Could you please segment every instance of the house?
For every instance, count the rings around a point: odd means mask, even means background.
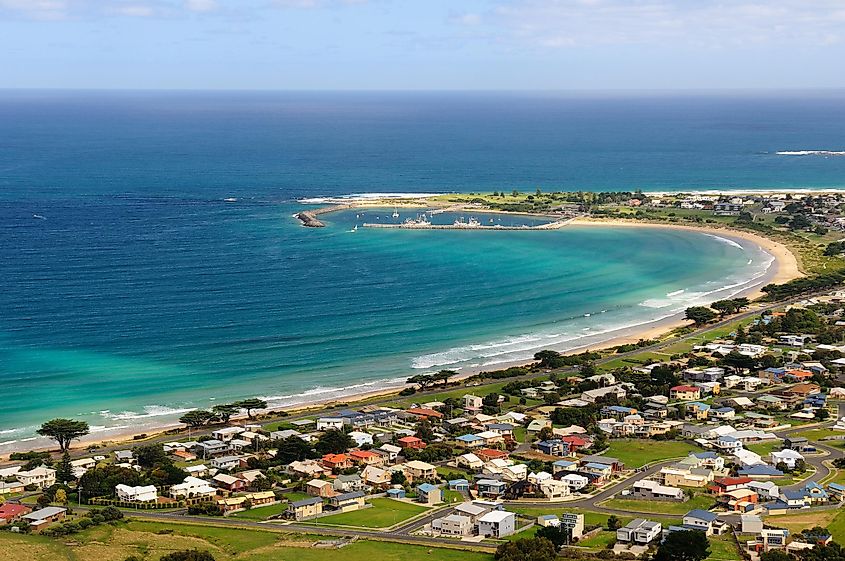
[[[401,465],[407,478],[412,481],[419,480],[432,479],[436,477],[436,467],[428,463],[416,460],[414,460]]]
[[[552,465],[553,473],[557,474],[564,471],[568,471],[569,472],[574,471],[578,468],[578,464],[576,462],[568,460],[556,460]]]
[[[304,461],[294,461],[289,464],[286,469],[290,473],[302,477],[319,477],[324,475],[328,475],[332,472],[314,460],[306,460]]]
[[[684,501],[684,493],[682,489],[675,487],[666,486],[652,480],[641,480],[634,483],[631,488],[632,496],[642,499],[653,500]]]
[[[261,491],[263,492],[249,493],[245,495],[222,498],[218,499],[217,503],[224,515],[233,512],[245,510],[249,504],[252,507],[267,505],[277,502],[275,495],[272,491]]]
[[[593,462],[589,462],[581,466],[581,471],[590,478],[592,482],[598,485],[602,484],[612,477],[612,467],[606,464],[602,464]]]
[[[686,403],[686,417],[691,417],[697,420],[706,420],[708,417],[711,409],[710,405],[698,401],[694,402]]]
[[[443,490],[439,487],[428,483],[424,483],[417,486],[418,502],[431,506],[438,504],[443,502]]]
[[[790,449],[786,449],[779,451],[772,451],[770,454],[771,463],[777,466],[782,463],[785,464],[788,469],[795,469],[797,462],[803,462],[804,458],[800,453]]]
[[[554,456],[564,456],[569,454],[569,447],[561,439],[554,439],[552,440],[546,440],[537,442],[535,445],[538,451],[547,455]]]
[[[701,389],[695,386],[681,385],[670,388],[670,399],[680,401],[691,401],[700,399],[701,395]]]
[[[739,512],[747,512],[755,508],[758,502],[758,496],[756,492],[747,488],[741,488],[726,492],[718,497],[718,502],[728,510]]]
[[[113,452],[115,458],[115,462],[119,464],[122,463],[131,464],[135,463],[133,452],[130,450],[118,450]]]
[[[433,520],[431,526],[433,532],[443,535],[458,536],[466,536],[472,533],[474,525],[473,521],[471,517],[458,514],[451,514],[444,517]]]
[[[478,450],[475,453],[477,457],[486,462],[497,460],[504,460],[508,459],[509,455],[507,452],[501,450],[486,448]]]
[[[183,469],[191,476],[196,477],[202,477],[210,475],[210,469],[204,464],[197,464],[199,465],[188,466]]]
[[[349,457],[351,461],[360,466],[374,465],[375,466],[383,466],[386,458],[380,454],[370,450],[355,450],[349,453]]]
[[[635,518],[622,528],[617,529],[617,542],[644,545],[649,544],[660,536],[662,532],[662,526],[660,523],[647,520],[640,518]]]
[[[373,441],[373,436],[367,433],[359,431],[352,431],[348,433],[351,438],[356,442],[356,446],[360,447],[367,445],[372,446],[374,442]]]
[[[560,519],[555,515],[538,515],[536,524],[541,527],[551,527],[560,528]]]
[[[691,453],[690,456],[696,459],[700,467],[703,467],[718,471],[723,469],[725,464],[725,459],[713,451],[704,451],[706,452],[695,453]]]
[[[320,431],[335,430],[343,430],[344,424],[344,419],[340,417],[322,417],[318,419],[316,425],[316,430]]]
[[[471,413],[476,413],[481,411],[483,407],[483,398],[469,394],[463,396],[463,409]]]
[[[785,474],[776,468],[767,464],[758,464],[745,467],[738,470],[738,475],[746,477],[760,478],[781,477]]]
[[[212,467],[223,470],[228,470],[241,466],[241,460],[245,458],[243,455],[233,455],[231,456],[225,456],[211,459],[210,463]]]
[[[329,470],[336,471],[344,470],[352,467],[352,459],[346,454],[340,453],[342,454],[327,454],[322,457],[321,460],[322,465]]]
[[[448,480],[448,489],[463,492],[468,492],[470,489],[470,485],[467,479],[460,478],[456,479]]]
[[[718,367],[711,367],[709,368],[690,368],[683,371],[682,375],[684,380],[691,382],[718,382],[725,376],[725,369]]]
[[[810,337],[803,335],[799,335],[789,334],[779,336],[778,342],[783,345],[798,347],[803,347],[806,341]]]
[[[24,471],[24,470],[17,471],[15,476],[24,486],[33,485],[42,489],[49,487],[56,483],[56,470],[42,465],[33,469]]]
[[[804,491],[805,495],[811,504],[819,504],[828,502],[829,496],[822,486],[815,482],[811,481],[805,484]]]
[[[723,420],[727,420],[734,419],[736,414],[735,409],[728,407],[720,407],[718,408],[712,408],[710,411],[710,417],[714,419]]]
[[[747,477],[724,477],[715,480],[711,488],[712,491],[717,494],[722,494],[737,489],[746,487],[752,480]]]
[[[552,424],[551,420],[547,419],[533,419],[528,425],[526,431],[530,434],[534,434],[540,432],[544,428],[552,428]]]
[[[594,403],[600,399],[609,396],[614,396],[618,399],[624,399],[627,394],[627,389],[622,385],[620,384],[586,391],[581,394],[581,400],[582,400],[588,403]]]
[[[335,495],[329,499],[329,505],[333,507],[336,510],[346,512],[364,508],[365,504],[365,493],[361,491],[354,491]]]
[[[226,443],[216,439],[212,439],[201,442],[198,442],[194,447],[198,455],[204,459],[211,458],[218,455],[224,454],[230,451],[230,446]]]
[[[406,497],[406,493],[403,488],[399,487],[400,488],[393,488],[386,490],[386,494],[388,498],[397,499],[402,499]]]
[[[577,474],[573,473],[569,473],[560,478],[560,481],[568,485],[569,489],[573,491],[577,491],[582,489],[586,487],[589,483],[589,479],[587,477]]]
[[[405,436],[397,440],[398,445],[403,448],[414,449],[420,449],[425,448],[426,444],[419,438],[415,436]]]
[[[728,453],[734,453],[735,451],[743,448],[743,443],[734,436],[729,434],[727,435],[719,436],[713,444],[716,447]]]
[[[312,479],[306,483],[306,487],[305,489],[307,494],[317,497],[331,497],[335,495],[333,483],[329,481],[316,479]]]
[[[211,478],[215,485],[230,492],[234,492],[242,490],[246,488],[248,484],[244,479],[230,475],[220,473]]]
[[[405,411],[405,413],[417,418],[421,419],[438,420],[444,417],[443,413],[430,408],[421,407],[417,408],[410,408]]]
[[[514,513],[501,510],[494,510],[485,514],[478,519],[478,535],[493,538],[502,538],[514,533],[516,520]]]
[[[391,474],[386,470],[373,466],[366,466],[361,473],[361,478],[365,484],[381,489],[386,488],[391,482]]]
[[[594,455],[590,455],[588,456],[584,456],[580,458],[579,462],[583,464],[590,463],[600,463],[610,467],[612,472],[615,473],[624,470],[624,463],[618,459],[606,456]]]
[[[232,440],[242,433],[247,431],[246,429],[241,427],[224,427],[219,429],[215,430],[211,433],[212,438],[224,442],[228,442]]]
[[[29,523],[30,527],[33,532],[39,532],[51,524],[65,518],[68,509],[60,507],[55,507],[51,506],[34,511],[24,515],[21,518]]]
[[[584,515],[564,512],[561,516],[560,521],[560,527],[570,529],[572,538],[579,539],[584,535]]]
[[[787,403],[782,399],[773,395],[764,395],[757,398],[757,404],[762,408],[777,411],[782,411],[787,409],[788,407]]]
[[[668,487],[705,487],[713,479],[712,471],[704,468],[695,468],[679,466],[666,466],[661,469],[659,473],[664,485]]]
[[[770,481],[763,482],[757,481],[751,481],[746,486],[748,489],[757,493],[759,498],[765,500],[777,500],[780,494],[780,491],[778,485]]]
[[[25,485],[19,481],[15,480],[9,482],[0,480],[0,495],[4,495],[22,493],[25,491]]]
[[[149,502],[156,501],[158,497],[156,487],[151,485],[145,486],[130,486],[122,484],[115,485],[116,494],[119,500],[127,502]]]
[[[755,540],[748,544],[750,549],[758,552],[767,552],[776,549],[785,549],[787,546],[787,542],[789,534],[789,530],[785,529],[762,528]]]
[[[740,523],[739,532],[745,534],[755,534],[759,535],[763,529],[763,522],[759,515],[749,514],[740,514]]]
[[[363,490],[367,488],[367,486],[360,475],[354,474],[345,475],[341,474],[336,477],[333,483],[334,490],[339,493],[345,493]]]
[[[384,444],[378,448],[377,451],[384,454],[390,463],[395,462],[402,450],[401,447],[390,444]]]
[[[464,467],[473,471],[478,471],[483,467],[484,463],[476,454],[471,453],[467,453],[457,457],[456,462],[458,467]]]
[[[467,434],[456,437],[456,441],[461,445],[467,448],[479,448],[484,446],[486,441],[481,437],[474,434]]]
[[[298,521],[315,517],[323,512],[323,500],[319,497],[314,497],[290,503],[286,512],[288,517]]]
[[[793,450],[797,452],[811,451],[815,449],[809,442],[807,438],[803,437],[796,437],[786,437],[783,442],[783,448]]]
[[[683,516],[683,529],[689,529],[703,531],[707,536],[712,535],[715,531],[717,519],[717,515],[711,512],[698,509],[694,509]]]
[[[503,494],[507,488],[507,484],[502,481],[491,479],[480,479],[476,481],[476,490],[479,496],[490,497],[497,497]]]
[[[33,510],[28,506],[23,504],[9,503],[0,504],[0,525],[6,525],[11,523],[23,516],[31,512]]]
[[[798,509],[806,507],[808,498],[803,490],[786,490],[781,493],[780,501],[784,503],[788,509]]]
[[[171,486],[169,492],[170,498],[179,499],[185,498],[189,499],[200,498],[209,498],[216,495],[217,490],[206,481],[192,476],[187,476],[182,483],[176,484]]]

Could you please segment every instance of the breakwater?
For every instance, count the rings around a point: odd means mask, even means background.
[[[368,223],[364,223],[362,227],[369,228],[395,229],[432,230],[491,230],[514,231],[537,230],[552,230],[561,228],[573,219],[569,218],[568,219],[555,221],[550,223],[533,226],[524,225],[518,226],[488,225],[462,223],[458,224],[433,224],[426,222],[415,222],[396,224]]]

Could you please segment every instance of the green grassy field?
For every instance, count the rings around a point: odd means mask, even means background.
[[[691,452],[702,451],[699,447],[687,442],[679,441],[664,441],[629,439],[611,441],[609,448],[603,455],[619,459],[630,469],[637,468],[654,461],[686,456]]]
[[[710,542],[710,554],[706,561],[731,561],[740,560],[741,556],[737,544],[734,540],[732,535],[726,534],[719,536],[712,536],[709,538]]]
[[[548,514],[555,514],[559,516],[563,513],[577,513],[584,514],[584,518],[585,526],[591,526],[595,525],[606,526],[609,515],[602,513],[576,508],[567,508],[563,505],[558,505],[550,504],[549,506],[539,507],[531,507],[511,506],[507,510],[530,517],[535,517]],[[681,516],[649,516],[647,519],[659,522],[665,526],[681,524]],[[636,517],[632,515],[627,517],[623,516],[618,517],[623,525],[629,522]]]
[[[287,510],[288,504],[286,503],[279,503],[279,504],[257,507],[244,511],[233,514],[230,516],[237,518],[251,520],[265,520],[271,516],[280,514]]]
[[[210,551],[217,561],[334,561],[341,555],[345,561],[371,561],[375,559],[390,561],[492,561],[493,555],[462,550],[365,540],[359,540],[339,550],[332,548],[314,548],[313,543],[326,538],[314,535],[285,534],[233,528],[218,528],[196,525],[132,522],[114,527],[106,525],[58,540],[36,535],[19,535],[6,532],[0,533],[0,551],[14,552],[14,561],[123,561],[132,554],[146,561],[157,561],[163,556],[176,550],[193,549]]]
[[[605,549],[610,543],[614,543],[616,539],[616,531],[601,530],[599,533],[584,540],[579,541],[577,544],[579,546],[597,549]]]
[[[765,442],[754,444],[750,444],[746,446],[748,450],[756,453],[765,458],[773,451],[780,450],[782,445],[782,441],[778,440],[773,441]]]
[[[816,526],[826,527],[831,533],[835,541],[842,543],[845,539],[845,511],[839,510],[821,511],[790,514],[767,517],[766,523],[776,527],[781,527],[789,529],[792,533],[796,533],[802,530]]]
[[[638,512],[660,514],[672,514],[683,515],[691,510],[698,509],[702,509],[706,510],[713,506],[715,502],[711,496],[699,495],[691,499],[683,502],[667,501],[659,501],[628,499],[611,499],[601,505],[610,508],[625,510],[632,512]]]
[[[370,508],[327,516],[311,521],[309,524],[329,526],[352,526],[366,528],[386,528],[415,516],[428,510],[426,507],[410,503],[387,498],[374,498],[369,502],[374,506]]]

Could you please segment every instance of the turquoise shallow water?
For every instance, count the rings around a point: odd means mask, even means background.
[[[24,215],[16,220],[11,243],[37,246],[37,260],[31,252],[11,252],[2,267],[7,286],[0,299],[5,309],[0,338],[3,361],[5,406],[0,417],[5,442],[27,438],[39,420],[56,415],[83,417],[96,427],[144,427],[170,420],[182,410],[258,394],[282,405],[381,387],[415,373],[444,368],[491,367],[529,358],[540,348],[571,348],[608,336],[607,331],[665,317],[730,285],[729,294],[766,269],[770,256],[751,245],[686,231],[571,226],[558,231],[465,231],[349,230],[364,219],[351,210],[328,216],[326,229],[304,229],[290,216],[301,206],[219,201],[168,203],[134,200],[92,204],[46,215],[43,221]],[[378,219],[392,220],[388,209]]]
[[[781,155],[779,151],[842,150],[845,110],[842,92],[736,95],[389,94],[385,93],[11,92],[0,92],[0,384],[4,397],[0,423],[0,450],[29,443],[37,424],[56,415],[83,417],[100,431],[143,427],[173,419],[183,409],[259,394],[279,404],[377,387],[428,369],[486,367],[524,359],[543,347],[571,348],[607,335],[608,330],[663,317],[692,303],[738,289],[765,266],[768,258],[753,247],[690,232],[573,227],[553,232],[348,231],[357,223],[353,212],[330,216],[328,229],[303,229],[292,218],[299,198],[374,192],[618,189],[675,190],[834,187],[845,185],[845,157]]]

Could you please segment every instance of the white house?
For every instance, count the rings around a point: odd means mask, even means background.
[[[789,449],[778,451],[772,451],[770,454],[771,463],[776,466],[782,462],[790,469],[794,469],[798,460],[803,461],[804,457],[799,452]]]
[[[316,428],[318,431],[335,430],[342,430],[344,425],[343,418],[327,417],[322,417],[317,420]]]
[[[242,433],[243,433],[247,430],[241,427],[240,427],[225,427],[212,431],[212,437],[217,440],[224,442],[228,442]]]
[[[476,396],[469,394],[463,396],[464,406],[464,410],[471,412],[480,412],[483,406],[483,401],[481,397]]]
[[[34,485],[43,489],[51,486],[56,483],[56,470],[42,465],[31,470],[24,471],[22,470],[18,471],[15,475],[18,481],[19,481],[25,485]]]
[[[350,431],[349,436],[357,443],[355,444],[359,447],[366,445],[373,445],[373,436],[367,433],[359,431]]]
[[[572,491],[577,491],[582,489],[588,485],[589,481],[587,477],[580,475],[572,473],[561,477],[560,481],[566,483]]]
[[[130,486],[122,484],[118,484],[115,488],[117,496],[120,500],[128,502],[149,502],[158,500],[156,487],[151,485],[145,486]]]
[[[515,530],[515,513],[499,510],[495,510],[485,514],[478,519],[478,535],[487,537],[500,538],[513,534]]]
[[[432,522],[431,526],[433,531],[443,535],[462,536],[469,535],[472,531],[474,525],[471,517],[457,514],[451,514],[444,517],[436,519]]]
[[[216,489],[210,485],[210,483],[202,479],[190,476],[184,479],[183,483],[172,485],[169,492],[171,497],[175,499],[187,498],[212,497],[216,495]]]
[[[661,523],[647,520],[640,518],[636,518],[623,527],[617,530],[617,541],[624,543],[628,543],[644,545],[650,543],[659,537],[662,532],[662,527]]]

